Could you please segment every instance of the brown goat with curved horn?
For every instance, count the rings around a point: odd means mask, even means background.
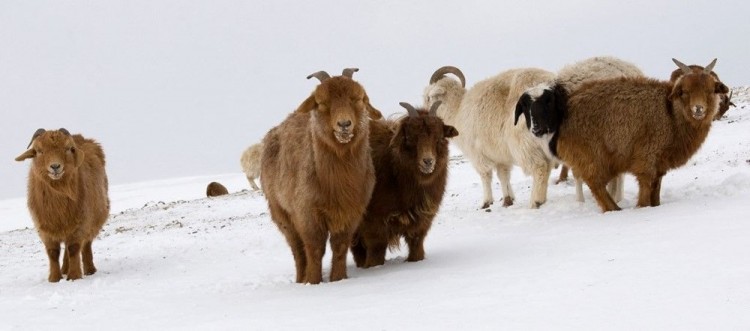
[[[445,124],[441,118],[436,116],[429,116],[424,108],[418,109],[407,103],[401,101],[400,105],[407,109],[410,115],[395,121],[384,120],[370,121],[370,141],[371,153],[376,175],[375,187],[362,221],[351,244],[351,250],[357,267],[368,268],[384,264],[388,247],[399,247],[402,237],[407,244],[409,252],[406,262],[415,262],[425,259],[424,240],[439,209],[445,190],[448,174],[448,139],[458,135],[458,131],[453,127]]]
[[[65,274],[68,280],[80,279],[85,275],[92,275],[97,271],[93,261],[92,243],[96,238],[109,215],[108,181],[105,169],[105,156],[100,144],[94,140],[78,134],[72,135],[65,129],[47,131],[39,128],[34,134],[30,148],[17,157],[16,161],[32,160],[28,178],[27,204],[35,227],[45,248],[49,263],[48,282],[59,282]],[[65,248],[62,252],[62,267],[60,264],[61,246],[64,242]]]
[[[464,76],[460,69],[456,67],[452,66],[443,66],[435,71],[431,77],[429,83],[432,84],[436,82],[447,74],[453,74],[458,77],[461,82],[462,87],[466,87],[466,81]]]

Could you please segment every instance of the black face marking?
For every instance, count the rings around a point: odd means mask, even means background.
[[[533,134],[538,137],[556,131],[556,126],[559,126],[556,120],[555,98],[554,91],[547,89],[545,89],[540,96],[533,101],[530,108],[531,128]]]
[[[531,125],[529,114],[529,110],[531,106],[532,102],[531,96],[527,93],[524,93],[519,99],[516,106],[515,115],[514,125],[517,125],[518,120],[521,114],[523,114],[525,118],[526,122],[527,129],[530,129]]]

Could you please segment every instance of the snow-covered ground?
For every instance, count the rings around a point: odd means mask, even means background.
[[[47,258],[29,219],[24,199],[0,201],[0,330],[240,329],[385,330],[567,329],[748,330],[750,325],[750,118],[747,87],[735,91],[736,109],[731,109],[724,120],[716,122],[704,146],[685,167],[671,172],[663,180],[662,206],[634,210],[637,188],[632,177],[627,178],[623,211],[602,214],[587,189],[585,203],[576,203],[573,182],[550,186],[548,202],[536,211],[528,208],[531,180],[515,170],[512,181],[518,199],[510,209],[494,206],[490,211],[480,210],[481,188],[477,175],[466,160],[455,156],[450,165],[450,181],[444,203],[426,242],[426,261],[404,264],[406,251],[392,251],[385,266],[367,270],[356,269],[350,257],[347,280],[313,286],[295,285],[292,253],[269,217],[263,195],[244,190],[248,186],[241,174],[174,179],[111,188],[113,214],[93,247],[98,273],[75,282],[47,283]],[[218,198],[203,198],[206,183],[215,180],[224,183],[234,194]],[[325,256],[324,277],[330,269],[330,255]]]

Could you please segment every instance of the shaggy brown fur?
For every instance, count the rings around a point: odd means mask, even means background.
[[[351,248],[357,266],[366,268],[384,264],[387,246],[399,244],[400,238],[404,237],[409,248],[408,262],[424,260],[424,240],[441,203],[445,190],[448,171],[448,139],[459,134],[454,127],[445,125],[439,117],[420,111],[418,116],[408,116],[395,123],[384,121],[371,121],[371,129],[370,141],[376,173],[376,184],[363,221],[358,230]]]
[[[661,181],[667,171],[685,164],[703,143],[709,131],[713,117],[718,109],[718,93],[727,93],[727,88],[712,76],[704,73],[691,73],[683,76],[674,83],[642,78],[622,78],[589,83],[569,96],[567,113],[560,127],[556,146],[558,157],[570,165],[588,185],[603,211],[611,211],[620,209],[607,193],[605,187],[607,183],[620,173],[629,172],[635,175],[639,183],[638,207],[659,206]]]
[[[32,139],[31,148],[16,158],[16,162],[30,158],[34,159],[29,173],[28,188],[28,207],[40,237],[45,246],[49,261],[49,282],[58,282],[65,273],[68,280],[82,279],[81,264],[81,254],[83,265],[83,273],[89,276],[97,271],[93,262],[92,242],[99,233],[109,214],[108,182],[105,170],[105,158],[101,146],[95,141],[77,134],[72,136],[64,128],[57,131],[45,131],[40,128]],[[62,269],[59,263],[60,243],[65,243]]]
[[[736,106],[731,100],[731,94],[721,93],[720,98],[719,109],[714,118],[714,120],[719,120],[729,110],[730,106],[734,107]],[[670,82],[674,83],[680,77],[684,74],[683,70],[678,68],[671,73],[670,78]],[[690,65],[689,68],[695,73],[699,73],[703,71],[705,67],[698,65]],[[711,71],[711,75],[718,81],[721,82],[720,78],[715,72]]]
[[[226,187],[225,187],[221,184],[217,182],[212,182],[207,185],[206,193],[207,197],[214,197],[218,196],[227,195],[228,191]]]
[[[325,79],[303,103],[279,125],[268,132],[263,141],[264,145],[261,166],[261,185],[268,201],[271,217],[285,237],[293,253],[296,269],[296,282],[318,284],[322,279],[322,260],[329,235],[333,253],[330,280],[335,281],[346,278],[346,256],[353,234],[361,221],[374,186],[375,176],[369,147],[368,104],[364,87],[345,75]]]

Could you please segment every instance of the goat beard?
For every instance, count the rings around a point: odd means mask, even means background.
[[[345,144],[350,142],[354,136],[353,132],[349,131],[334,131],[334,135],[337,141],[342,144]]]
[[[433,165],[428,167],[424,166],[419,166],[419,169],[423,174],[428,175],[433,173],[435,169],[435,166]]]

